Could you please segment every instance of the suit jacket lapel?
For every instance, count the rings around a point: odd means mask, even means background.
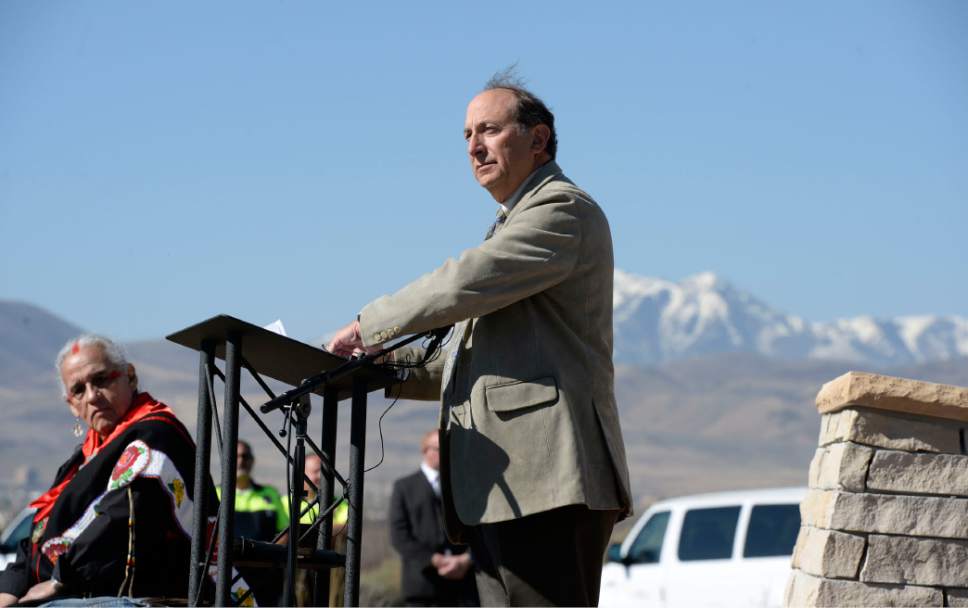
[[[547,163],[538,169],[532,177],[521,198],[509,211],[505,224],[512,220],[515,214],[525,207],[527,202],[547,183],[553,178],[562,174],[560,167],[552,160]]]

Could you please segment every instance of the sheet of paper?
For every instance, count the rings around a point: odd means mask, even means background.
[[[278,319],[262,327],[265,329],[283,336],[287,336],[288,338],[285,328],[281,319]]]

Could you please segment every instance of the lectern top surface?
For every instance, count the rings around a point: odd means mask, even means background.
[[[211,341],[215,344],[215,357],[225,360],[225,340],[232,334],[240,336],[242,357],[260,374],[296,387],[304,379],[324,371],[334,369],[345,363],[345,359],[300,341],[281,335],[228,315],[218,315],[204,321],[168,335],[167,340],[198,351],[202,350],[204,342]],[[354,377],[362,377],[367,381],[369,390],[384,388],[392,383],[393,377],[391,373],[375,367],[364,367],[351,377],[344,377],[333,383],[339,390],[341,399],[349,394]],[[321,395],[324,389],[321,385],[315,392]]]

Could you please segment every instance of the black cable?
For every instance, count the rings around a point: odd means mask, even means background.
[[[401,384],[394,385],[399,389],[397,395],[393,400],[385,409],[378,419],[378,429],[380,438],[381,454],[379,461],[373,466],[364,469],[364,474],[365,474],[375,469],[383,463],[385,456],[385,451],[384,440],[382,432],[382,421],[385,416],[390,410],[398,402],[402,389],[400,389]]]
[[[445,333],[440,329],[425,340],[424,346],[424,355],[419,362],[409,362],[409,357],[403,362],[386,362],[379,365],[392,369],[407,370],[423,367],[437,359],[449,341],[449,337],[453,334],[452,327]],[[378,430],[380,438],[381,452],[381,457],[375,465],[364,469],[365,474],[375,469],[383,463],[385,456],[385,445],[382,430],[382,420],[386,415],[397,403],[402,393],[402,383],[407,378],[401,378],[395,385],[398,390],[397,394],[378,419]]]
[[[423,344],[424,354],[420,361],[413,362],[409,360],[409,356],[404,362],[388,361],[378,364],[380,367],[384,367],[392,369],[413,369],[423,367],[439,358],[445,346],[450,342],[453,333],[452,328],[446,328],[446,333],[444,333],[445,329],[438,330],[426,338]]]

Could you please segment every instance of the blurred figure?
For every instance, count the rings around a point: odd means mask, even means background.
[[[235,536],[268,542],[273,540],[276,534],[286,529],[289,522],[288,511],[284,508],[279,491],[269,485],[257,483],[252,476],[255,463],[254,453],[248,441],[239,440],[237,448],[237,462],[234,531]],[[216,490],[221,496],[221,487]]]
[[[306,513],[300,519],[300,524],[313,524],[319,512],[319,508],[317,504],[317,494],[309,484],[304,480],[305,499],[301,511]],[[315,454],[306,455],[304,470],[305,476],[318,488],[322,485],[322,460]],[[344,498],[333,512],[333,531],[334,541],[339,536],[343,536],[345,545],[345,537],[343,533],[348,517],[348,504]],[[310,511],[305,512],[308,506]]]
[[[234,536],[271,543],[277,534],[288,528],[289,518],[278,491],[273,486],[257,483],[252,476],[256,459],[250,443],[240,439],[237,444],[236,459],[236,491],[234,505]],[[277,571],[265,568],[251,568],[246,571],[247,579],[259,597],[267,603],[278,604],[282,591],[282,580]],[[221,487],[216,489],[221,499]]]
[[[395,482],[391,498],[389,515],[391,542],[402,559],[401,582],[402,601],[409,606],[475,606],[479,603],[475,584],[473,563],[467,546],[450,544],[443,528],[439,470],[440,466],[438,431],[434,430],[425,434],[421,442],[422,459],[419,470]]]
[[[345,555],[346,543],[345,527],[348,519],[348,503],[342,500],[333,513],[333,545],[332,550]],[[330,572],[330,587],[328,605],[339,607],[343,606],[345,583],[345,568],[332,568]],[[311,525],[319,514],[316,491],[304,480],[304,488],[306,498],[302,501],[300,524]],[[297,606],[312,606],[312,578],[304,569],[297,572],[296,595]],[[322,481],[322,463],[320,457],[315,454],[308,454],[305,460],[304,473],[318,489]],[[288,513],[288,502],[285,506]]]

